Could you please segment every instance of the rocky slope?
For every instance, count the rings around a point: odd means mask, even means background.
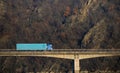
[[[120,12],[119,14],[120,8],[120,1],[118,0],[1,0],[0,3],[0,48],[7,48],[14,49],[16,43],[52,43],[54,48],[60,49],[62,48],[73,49],[77,48],[78,49],[84,48],[85,49],[119,49],[120,47],[120,38],[119,40],[120,34]],[[11,73],[29,71],[53,71],[57,73],[61,71],[64,73],[71,71],[72,67],[73,61],[69,60],[57,59],[50,58],[28,57],[0,57],[0,69],[1,73]],[[107,58],[101,58],[85,60],[82,61],[82,70],[87,70],[91,71],[100,70],[120,70],[120,58],[118,57],[109,57]],[[111,63],[113,64],[108,64]]]

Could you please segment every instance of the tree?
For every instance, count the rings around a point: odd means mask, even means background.
[[[69,6],[67,6],[65,11],[64,14],[65,18],[66,17],[70,15],[71,10]]]

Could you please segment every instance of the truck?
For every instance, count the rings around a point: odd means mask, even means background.
[[[16,46],[16,50],[53,50],[52,45],[53,44],[47,43],[17,43]]]

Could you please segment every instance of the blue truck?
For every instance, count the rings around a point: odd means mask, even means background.
[[[16,46],[16,50],[53,50],[52,45],[53,44],[41,43],[17,43]]]

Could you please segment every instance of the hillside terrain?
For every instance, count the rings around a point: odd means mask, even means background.
[[[54,49],[119,49],[120,47],[120,0],[0,0],[0,48],[3,49],[15,49],[16,47],[16,43],[52,43]],[[62,73],[66,73],[70,71],[71,71],[73,61],[71,60],[58,59],[50,58],[28,57],[0,57],[0,73],[20,73],[26,71],[55,71],[53,72],[58,73],[61,71]],[[109,57],[105,58],[97,58],[93,59],[85,60],[82,61],[82,70],[96,71],[97,70],[113,70],[115,71],[120,70],[120,57]]]

